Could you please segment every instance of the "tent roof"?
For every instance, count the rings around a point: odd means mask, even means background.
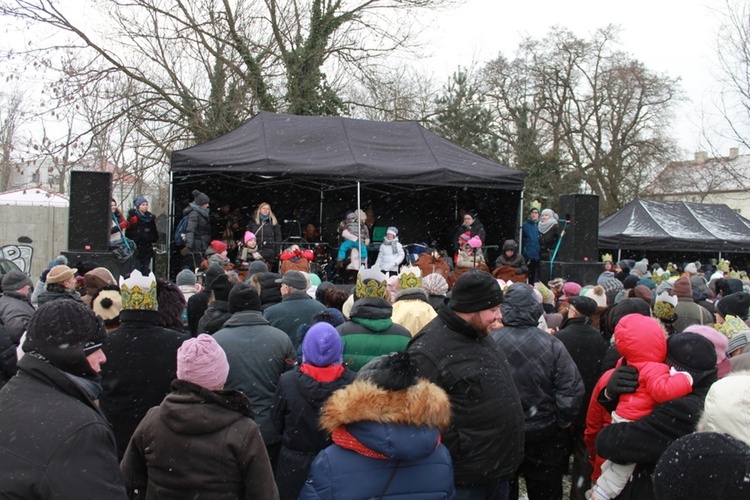
[[[599,222],[599,247],[606,248],[681,251],[697,251],[750,252],[750,221],[742,217],[724,204],[705,204],[686,202],[637,199]]]
[[[299,116],[260,112],[234,130],[206,143],[172,153],[171,168],[173,172],[198,172],[251,173],[259,175],[291,178],[303,175],[310,178],[390,184],[408,184],[428,186],[476,187],[498,189],[519,190],[523,188],[523,173],[491,161],[458,146],[429,131],[416,122],[381,122],[338,117]]]

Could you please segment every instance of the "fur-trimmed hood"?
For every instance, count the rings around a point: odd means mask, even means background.
[[[401,300],[421,300],[428,303],[429,296],[427,292],[424,288],[420,287],[414,287],[412,288],[407,288],[398,290],[394,295],[394,302]]]
[[[339,426],[365,421],[395,424],[404,424],[433,427],[443,431],[449,426],[451,417],[451,408],[448,396],[441,388],[425,379],[421,379],[414,385],[402,391],[387,391],[366,380],[356,380],[351,384],[333,393],[322,408],[321,427],[331,434]]]

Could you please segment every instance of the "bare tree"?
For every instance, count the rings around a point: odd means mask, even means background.
[[[680,98],[678,80],[654,73],[617,48],[617,31],[613,26],[597,31],[589,40],[580,39],[564,28],[555,28],[542,40],[527,39],[521,45],[515,59],[511,61],[501,56],[487,65],[484,72],[485,92],[496,112],[498,134],[512,145],[517,165],[532,176],[547,175],[549,180],[528,179],[544,197],[559,194],[562,188],[583,184],[600,198],[601,213],[609,213],[621,207],[635,197],[655,173],[654,168],[672,157],[676,145],[665,134],[672,118],[672,108]]]
[[[25,116],[25,112],[23,107],[24,99],[23,93],[19,89],[14,89],[6,94],[0,94],[0,191],[5,191],[8,189],[13,169],[17,168],[18,160],[13,158],[13,154],[18,145],[19,138],[18,136],[19,128],[24,120]]]
[[[721,87],[716,104],[723,120],[728,129],[726,137],[750,150],[750,4],[744,0],[725,0],[725,7],[717,37],[717,43],[716,52],[720,70],[719,83]]]

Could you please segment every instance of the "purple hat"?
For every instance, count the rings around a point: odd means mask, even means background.
[[[303,363],[308,363],[320,367],[325,367],[337,364],[341,364],[343,352],[343,343],[339,334],[335,328],[330,324],[325,322],[320,322],[312,325],[308,330],[302,342],[302,353]]]

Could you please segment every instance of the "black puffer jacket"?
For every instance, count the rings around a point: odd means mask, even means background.
[[[297,369],[287,372],[281,376],[276,392],[273,410],[273,420],[275,428],[282,436],[282,443],[276,475],[276,479],[281,499],[297,499],[306,479],[312,463],[319,452],[331,444],[331,437],[320,428],[320,409],[332,393],[352,382],[355,376],[354,372],[345,368],[341,376],[330,382],[321,382]]]
[[[211,225],[208,208],[205,208],[194,203],[190,203],[183,211],[183,216],[188,215],[188,223],[186,231],[186,247],[190,252],[203,254],[210,244],[211,238]]]
[[[575,363],[560,340],[537,328],[541,307],[533,294],[532,288],[524,283],[515,283],[508,289],[502,309],[504,327],[490,334],[506,354],[524,409],[526,440],[532,440],[535,433],[545,434],[554,426],[567,429],[574,421],[583,402],[584,386]]]
[[[96,406],[65,373],[46,362],[27,354],[19,362],[19,374],[12,378],[0,393],[0,469],[2,473],[0,495],[5,498],[73,498],[128,499],[119,469],[114,438],[107,422]]]
[[[16,346],[11,339],[2,325],[0,325],[0,389],[4,386],[10,378],[14,376],[16,372],[17,359]]]
[[[443,434],[443,442],[449,450],[453,459],[455,483],[461,485],[494,483],[512,479],[523,458],[523,414],[520,399],[513,383],[507,358],[492,339],[482,335],[460,318],[446,305],[438,311],[438,316],[420,331],[410,342],[407,350],[418,367],[419,374],[444,389],[450,397],[453,414],[450,427]]]
[[[227,301],[213,300],[215,301],[209,303],[208,307],[198,323],[197,331],[195,334],[196,336],[201,333],[213,334],[223,328],[225,322],[230,319],[232,315],[229,311],[229,306]]]

